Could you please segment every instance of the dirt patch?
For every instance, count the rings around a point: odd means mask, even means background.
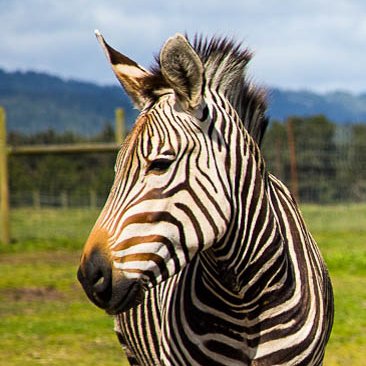
[[[46,301],[59,300],[64,299],[64,294],[56,289],[52,287],[40,287],[38,288],[21,288],[7,289],[0,291],[0,296],[6,299],[13,301]]]
[[[19,253],[14,253],[0,254],[0,263],[17,265],[26,262],[37,264],[38,263],[61,264],[67,264],[78,265],[80,257],[81,251],[55,250],[50,251],[39,251]]]

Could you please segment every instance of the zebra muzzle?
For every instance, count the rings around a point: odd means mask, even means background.
[[[144,287],[140,281],[133,279],[128,279],[118,270],[112,270],[112,265],[107,256],[103,255],[99,250],[94,250],[88,258],[84,258],[78,270],[77,277],[89,299],[97,306],[103,309],[109,314],[114,315],[126,311],[140,303],[143,298]]]

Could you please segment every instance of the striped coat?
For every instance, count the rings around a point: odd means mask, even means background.
[[[321,365],[333,318],[332,290],[326,268],[315,242],[306,227],[296,203],[285,186],[267,171],[259,148],[267,124],[264,93],[246,80],[243,71],[251,55],[230,41],[223,39],[204,40],[197,37],[192,46],[181,34],[170,38],[161,50],[158,67],[148,71],[107,45],[101,35],[97,34],[115,73],[141,113],[117,158],[115,182],[105,206],[85,246],[81,260],[78,277],[91,301],[115,316],[115,329],[131,364],[140,365]]]

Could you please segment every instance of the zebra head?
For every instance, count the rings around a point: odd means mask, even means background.
[[[198,40],[194,48],[184,36],[177,34],[165,43],[160,53],[157,67],[149,71],[110,47],[100,34],[96,33],[117,77],[135,105],[141,112],[133,128],[120,149],[115,166],[115,179],[107,201],[84,247],[78,277],[88,296],[94,303],[112,314],[125,311],[141,301],[144,290],[154,286],[177,273],[199,253],[223,241],[231,222],[233,207],[233,178],[236,174],[236,164],[231,158],[237,148],[233,140],[242,138],[242,126],[237,112],[230,104],[236,97],[233,88],[238,78],[242,83],[243,69],[250,57],[246,51],[240,51],[231,44],[227,45],[215,41],[205,46]],[[248,86],[245,95],[251,95]]]

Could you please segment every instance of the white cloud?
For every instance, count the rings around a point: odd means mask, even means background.
[[[324,90],[336,88],[357,91],[366,90],[366,74],[363,69],[366,62],[365,42],[366,36],[366,2],[362,0],[311,0],[295,2],[291,0],[259,0],[255,2],[247,0],[187,0],[183,1],[109,0],[102,1],[80,0],[57,1],[43,0],[0,0],[0,23],[3,27],[0,45],[0,66],[13,70],[18,68],[42,70],[68,77],[111,83],[114,79],[94,38],[93,29],[99,28],[112,45],[144,65],[149,65],[165,39],[176,32],[228,35],[244,41],[255,54],[250,71],[255,79],[265,84],[293,88]]]

